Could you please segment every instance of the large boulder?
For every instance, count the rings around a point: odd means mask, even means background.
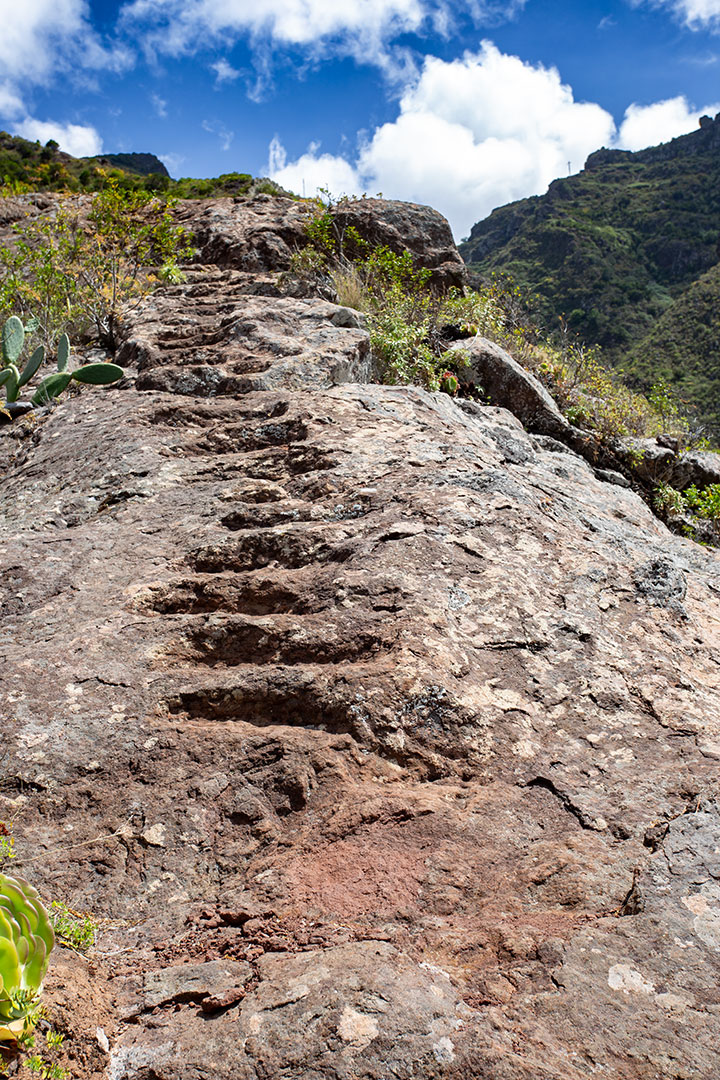
[[[614,450],[618,458],[640,480],[649,485],[672,482],[677,456],[675,450],[667,446],[661,445],[653,438],[633,438],[617,439]]]
[[[257,274],[269,271],[282,271],[290,268],[292,253],[308,245],[307,224],[317,208],[314,203],[280,196],[259,195],[251,198],[242,197],[186,201],[178,206],[177,217],[195,237],[201,262]],[[432,270],[431,283],[439,289],[463,285],[467,279],[465,265],[455,245],[449,223],[440,213],[427,206],[385,199],[365,198],[356,200],[343,200],[329,210],[339,235],[351,225],[372,248],[383,244],[396,252],[411,251],[415,266]]]
[[[720,454],[708,451],[691,450],[680,452],[676,439],[661,438],[627,438],[617,441],[615,448],[618,458],[644,482],[653,485],[667,483],[680,490],[694,485],[700,488],[720,483]]]
[[[681,454],[673,464],[671,475],[671,482],[675,488],[682,489],[694,485],[700,488],[715,484],[720,484],[720,453],[705,451],[692,450]]]
[[[467,281],[466,267],[456,247],[448,221],[437,211],[428,206],[412,203],[378,198],[345,199],[331,208],[330,213],[339,234],[351,226],[373,247],[384,245],[397,253],[409,251],[416,267],[432,270],[431,283],[442,290],[451,286],[462,287]]]
[[[570,434],[570,426],[551,396],[538,380],[518,363],[511,355],[494,342],[481,337],[458,341],[451,346],[451,351],[457,353],[460,364],[460,378],[463,383],[469,383],[479,390],[487,401],[512,411],[529,431],[558,438]]]
[[[200,262],[258,274],[269,271],[280,271],[289,269],[292,254],[307,244],[306,225],[312,211],[308,203],[287,197],[260,194],[250,198],[238,197],[186,201],[179,204],[176,213],[177,219],[195,238]]]

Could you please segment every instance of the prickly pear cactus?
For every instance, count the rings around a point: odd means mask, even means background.
[[[0,1041],[16,1041],[33,1028],[36,1019],[37,1001],[47,968],[49,956],[55,941],[54,933],[47,913],[36,890],[24,880],[0,874]]]
[[[12,316],[4,323],[0,337],[3,365],[16,364],[22,352],[25,334],[23,323],[17,316]]]
[[[23,350],[26,332],[32,331],[37,325],[31,320],[26,327],[17,316],[11,316],[3,325],[0,334],[0,390],[4,388],[6,405],[17,403],[20,390],[35,376],[45,359],[45,348],[41,345],[35,350],[21,370],[17,365]],[[118,365],[107,362],[94,362],[70,370],[70,342],[67,334],[62,334],[57,345],[57,370],[43,379],[36,388],[30,402],[31,406],[46,405],[64,391],[72,380],[89,385],[107,385],[122,379],[125,373]],[[0,406],[0,411],[7,419],[11,418],[11,413]]]
[[[64,391],[72,380],[82,383],[93,385],[106,385],[114,382],[124,377],[125,371],[116,364],[108,362],[95,362],[77,368],[73,371],[63,370],[58,371],[46,377],[38,386],[31,400],[34,405],[44,405]]]

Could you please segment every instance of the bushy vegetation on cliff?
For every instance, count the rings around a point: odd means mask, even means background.
[[[462,366],[462,353],[448,348],[454,341],[479,335],[500,344],[545,385],[569,420],[605,442],[628,436],[645,437],[670,433],[685,445],[698,444],[701,434],[683,411],[682,405],[664,378],[655,379],[646,395],[627,386],[620,372],[606,365],[599,348],[584,345],[565,320],[560,320],[558,331],[548,335],[536,321],[533,311],[536,299],[505,275],[493,275],[473,289],[434,290],[431,286],[431,271],[414,267],[409,251],[399,254],[384,247],[370,248],[353,227],[339,229],[327,203],[319,199],[307,227],[310,244],[295,255],[293,272],[332,290],[339,302],[364,312],[370,332],[372,348],[380,377],[387,383],[416,383],[426,388],[482,398],[482,387],[469,383]]]
[[[672,528],[703,543],[717,544],[720,533],[720,485],[689,486],[682,492],[665,483],[649,482],[641,467],[646,447],[636,440],[662,436],[664,446],[671,445],[679,458],[688,450],[707,449],[709,444],[697,423],[685,414],[682,403],[664,377],[656,378],[646,395],[627,386],[620,371],[605,365],[599,347],[588,347],[571,332],[566,320],[560,320],[559,332],[548,336],[532,318],[533,298],[504,275],[496,275],[475,289],[433,288],[430,270],[415,267],[409,251],[399,253],[382,246],[371,247],[352,225],[340,227],[329,203],[318,200],[307,223],[309,244],[295,254],[291,274],[342,304],[364,313],[378,376],[389,384],[413,384],[463,397],[484,399],[483,387],[464,370],[463,351],[449,348],[453,341],[480,335],[500,345],[544,384],[586,447],[590,461],[602,455],[638,481],[638,488],[653,508]]]
[[[663,313],[645,337],[629,352],[626,362],[627,369],[644,384],[661,377],[674,386],[680,399],[699,402],[706,425],[716,433],[720,433],[720,265],[716,265],[691,284]]]

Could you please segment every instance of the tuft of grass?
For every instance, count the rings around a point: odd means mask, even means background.
[[[361,270],[356,264],[349,261],[339,262],[330,271],[329,275],[339,304],[348,307],[361,311],[367,311],[371,303],[366,282]]]

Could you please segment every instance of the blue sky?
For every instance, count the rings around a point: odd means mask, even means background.
[[[233,170],[273,176],[295,191],[312,194],[319,184],[337,193],[367,193],[431,203],[448,216],[458,238],[497,205],[545,190],[550,180],[581,168],[588,154],[602,145],[639,149],[696,128],[700,114],[720,112],[720,0],[296,0],[131,0],[127,2],[71,0],[0,0],[0,128],[43,142],[52,137],[73,154],[137,150],[158,153],[174,176],[210,176]]]

